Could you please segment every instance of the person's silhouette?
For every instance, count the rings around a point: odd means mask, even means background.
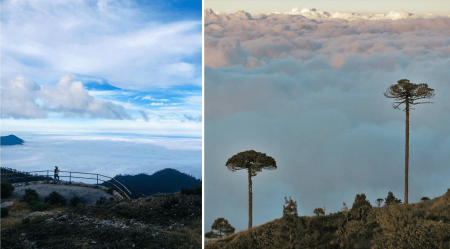
[[[54,183],[56,183],[56,177],[58,179],[58,183],[60,181],[59,174],[60,171],[57,166],[55,166],[54,175]]]

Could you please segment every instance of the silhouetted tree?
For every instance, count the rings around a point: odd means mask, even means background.
[[[392,203],[401,203],[401,199],[399,199],[395,198],[395,197],[391,191],[389,191],[388,194],[387,198],[385,198],[385,205],[390,205]]]
[[[227,220],[223,218],[219,218],[215,220],[211,227],[212,230],[216,230],[217,232],[212,231],[205,233],[205,237],[209,239],[220,238],[221,238],[225,235],[229,235],[234,233],[235,232],[235,228],[231,226]]]
[[[345,202],[344,201],[343,206],[341,209],[341,212],[345,213],[348,212],[348,208]]]
[[[366,200],[366,196],[363,192],[362,194],[357,194],[355,198],[355,200],[350,211],[351,218],[363,220],[363,218],[367,216],[372,206],[368,200]]]
[[[376,202],[378,206],[379,208],[381,204],[384,200],[383,198],[382,198],[378,198],[376,201]]]
[[[299,240],[304,232],[304,226],[301,220],[299,219],[297,211],[297,202],[293,201],[289,196],[289,200],[285,197],[285,205],[283,205],[283,216],[280,220],[279,225],[275,233],[274,240],[274,244],[275,248],[299,248],[302,239]]]
[[[317,215],[317,216],[324,215],[325,215],[325,213],[323,209],[321,208],[318,208],[314,209],[313,213]]]
[[[423,197],[422,196],[421,201],[427,201],[431,199],[427,197]]]
[[[405,204],[408,204],[408,172],[409,150],[409,111],[414,109],[410,106],[420,104],[431,103],[433,102],[413,102],[422,99],[428,99],[434,97],[434,89],[428,88],[428,85],[425,83],[415,84],[406,79],[397,80],[397,84],[391,86],[382,94],[388,98],[392,98],[396,100],[393,104],[393,109],[399,109],[399,105],[405,104],[405,108],[402,110],[406,112],[405,144]]]
[[[250,229],[252,226],[252,182],[251,177],[256,176],[258,172],[262,172],[263,169],[269,170],[273,170],[277,168],[276,162],[272,157],[268,156],[264,153],[256,152],[252,150],[241,152],[233,156],[227,160],[226,165],[229,170],[233,172],[240,170],[248,170],[249,202],[249,219],[248,228]]]

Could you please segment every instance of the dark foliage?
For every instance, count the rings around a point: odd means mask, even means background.
[[[98,201],[97,199],[96,205],[102,205],[107,203],[107,199],[104,197],[100,197]]]
[[[9,207],[1,207],[1,218],[3,218],[7,216],[8,216],[9,212]]]
[[[280,219],[278,228],[275,233],[274,244],[275,248],[297,248],[305,245],[301,243],[301,237],[303,237],[304,231],[304,225],[302,221],[298,216],[297,211],[297,203],[289,197],[289,201],[285,196],[285,205],[283,205],[283,217]]]
[[[243,169],[247,170],[251,170],[252,176],[256,176],[257,172],[262,172],[263,169],[269,170],[273,170],[277,169],[276,161],[271,157],[266,155],[265,153],[257,152],[253,150],[248,151],[240,152],[228,159],[226,163],[227,168],[231,171],[241,170]]]
[[[18,236],[17,237],[16,231],[11,229],[7,229],[7,230],[1,232],[1,248],[4,249],[24,249],[26,248],[24,244],[23,243],[23,239]]]
[[[49,203],[45,203],[38,199],[39,200],[35,200],[31,201],[30,205],[30,209],[33,211],[42,211],[46,210],[50,208],[50,204]]]
[[[54,205],[58,205],[58,204],[62,206],[66,205],[67,200],[60,194],[55,191],[53,191],[53,192],[49,194],[49,196],[45,198],[45,202]]]
[[[2,181],[1,184],[1,198],[6,198],[10,197],[13,192],[15,188],[9,183]]]
[[[387,198],[385,198],[385,205],[390,205],[392,203],[401,203],[401,199],[399,199],[395,198],[395,197],[391,191],[389,191],[388,194]]]
[[[180,191],[182,194],[189,195],[202,195],[202,185],[198,185],[198,186],[191,188],[184,188]]]
[[[75,196],[72,198],[71,198],[69,202],[71,206],[75,207],[79,204],[82,203],[80,204],[85,204],[85,202],[81,197]],[[106,198],[104,197],[101,198],[105,198],[106,201]]]
[[[142,173],[135,175],[118,175],[113,178],[125,185],[130,192],[134,194],[133,198],[135,198],[137,194],[142,194],[146,196],[149,196],[156,193],[171,193],[178,192],[184,188],[191,188],[197,186],[201,184],[201,180],[195,178],[187,174],[180,172],[178,170],[167,168],[150,175]],[[103,186],[110,187],[111,185],[107,183],[102,183]],[[111,181],[119,187],[115,181]]]
[[[376,202],[378,206],[379,208],[381,204],[384,200],[383,198],[382,198],[378,198],[376,201]]]
[[[324,215],[325,215],[325,213],[323,209],[321,208],[318,208],[314,209],[313,213],[317,215],[317,216]]]
[[[168,199],[161,205],[164,209],[170,209],[176,206],[180,201],[181,200],[175,197],[172,197]]]
[[[37,190],[29,189],[25,189],[25,194],[23,196],[24,201],[30,204],[33,201],[35,201],[39,200],[38,196],[39,196],[37,192],[35,191]]]
[[[283,214],[287,214],[281,218],[264,224],[245,231],[239,232],[224,238],[210,241],[205,244],[205,249],[231,248],[236,249],[253,248],[251,249],[280,248],[349,249],[364,248],[391,249],[403,248],[414,249],[445,249],[450,247],[450,225],[447,221],[450,216],[450,195],[445,195],[426,202],[421,202],[408,205],[395,203],[379,208],[367,208],[370,204],[362,193],[356,197],[351,210],[347,213],[340,212],[323,216],[304,216],[295,218],[295,215],[287,215],[293,209],[286,210],[286,206],[294,206],[289,199],[284,207]],[[359,210],[366,210],[362,219],[353,219],[350,214]]]
[[[367,217],[369,213],[372,208],[372,206],[368,200],[366,200],[366,196],[363,192],[362,194],[357,194],[354,202],[351,209],[350,208],[349,214],[350,218],[354,219],[361,220],[361,221]]]
[[[12,135],[5,136],[1,136],[1,144],[2,146],[7,145],[5,146],[19,145],[23,145],[24,141],[16,136],[11,134]]]
[[[421,201],[428,201],[431,199],[427,197],[423,197],[422,196]]]
[[[220,238],[221,238],[226,235],[228,236],[229,235],[233,234],[235,232],[235,228],[231,226],[227,220],[221,217],[215,220],[211,227],[212,231],[205,233],[205,237],[209,239]]]
[[[18,171],[15,169],[2,167],[0,168],[2,176],[2,181],[5,181],[9,183],[16,183],[34,181],[45,181],[47,180],[47,176],[40,175],[36,174],[32,174],[20,171]],[[53,178],[49,176],[48,180],[53,180]],[[12,179],[14,178],[20,178],[18,179]],[[4,175],[6,174],[11,174],[9,175]]]

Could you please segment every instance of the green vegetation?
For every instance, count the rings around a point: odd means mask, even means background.
[[[181,191],[184,188],[191,188],[200,185],[202,181],[190,175],[181,172],[175,169],[167,168],[162,170],[158,171],[151,175],[145,174],[143,173],[135,175],[118,175],[113,178],[125,185],[132,194],[131,198],[135,198],[139,195],[143,195],[148,196],[158,193],[173,193]],[[113,180],[100,184],[107,187],[113,186],[110,183],[116,184],[118,188],[124,189]]]
[[[323,209],[321,208],[315,208],[313,212],[315,214],[318,216],[323,215],[325,215],[325,213]]]
[[[9,212],[9,208],[7,207],[1,207],[1,218],[4,218],[8,216]]]
[[[82,203],[80,204],[84,204],[83,200],[79,197],[77,196],[73,196],[75,197],[71,198],[69,202],[71,206],[75,207],[79,204]]]
[[[289,199],[283,207],[283,217],[254,228],[239,232],[223,238],[210,241],[205,244],[205,249],[228,248],[238,249],[251,248],[316,248],[320,249],[337,248],[351,249],[356,248],[389,249],[405,248],[412,249],[433,248],[445,249],[450,248],[450,190],[445,195],[426,201],[410,204],[403,204],[393,201],[388,205],[380,207],[372,207],[364,194],[357,194],[351,209],[347,212],[343,211],[322,216],[300,216],[296,214],[297,203]]]
[[[391,191],[389,191],[388,194],[387,198],[385,198],[385,205],[390,205],[392,203],[401,203],[401,200],[396,198],[395,197]]]
[[[189,195],[200,195],[201,197],[202,193],[202,186],[201,184],[197,186],[192,188],[184,188],[180,191],[182,194]]]
[[[66,205],[67,200],[60,194],[55,191],[53,191],[53,192],[49,194],[49,196],[45,198],[45,202],[50,204],[53,205],[59,205],[63,206]]]
[[[15,188],[10,183],[2,181],[1,184],[1,198],[6,198],[10,197],[13,192]]]
[[[408,177],[409,150],[409,122],[410,110],[413,110],[412,106],[419,104],[431,103],[433,102],[415,102],[415,101],[423,99],[433,98],[435,96],[434,89],[428,88],[428,85],[425,83],[418,84],[410,83],[410,81],[406,79],[397,80],[397,84],[390,86],[383,94],[385,97],[394,99],[397,101],[393,103],[393,109],[399,109],[399,105],[405,104],[405,108],[402,110],[406,112],[405,145],[405,195],[404,199],[406,204],[408,204]]]
[[[252,226],[252,177],[256,176],[258,172],[262,172],[263,169],[270,170],[274,170],[277,168],[275,160],[271,157],[266,155],[265,153],[257,152],[253,150],[241,152],[233,156],[227,160],[226,165],[229,170],[233,172],[240,170],[247,170],[248,174],[248,178],[249,204],[249,219],[248,228],[250,229]]]
[[[235,228],[231,226],[227,220],[221,217],[215,220],[211,227],[212,230],[216,230],[217,232],[212,231],[205,233],[205,237],[209,239],[222,238],[223,236],[227,236],[232,234],[235,232]]]

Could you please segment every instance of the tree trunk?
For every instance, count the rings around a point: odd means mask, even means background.
[[[405,204],[408,204],[408,178],[409,150],[409,105],[408,100],[407,98],[406,105],[406,120],[405,139],[405,191],[404,198]]]
[[[249,219],[248,228],[249,230],[252,226],[252,186],[251,173],[251,169],[248,169],[248,173],[249,189]]]

